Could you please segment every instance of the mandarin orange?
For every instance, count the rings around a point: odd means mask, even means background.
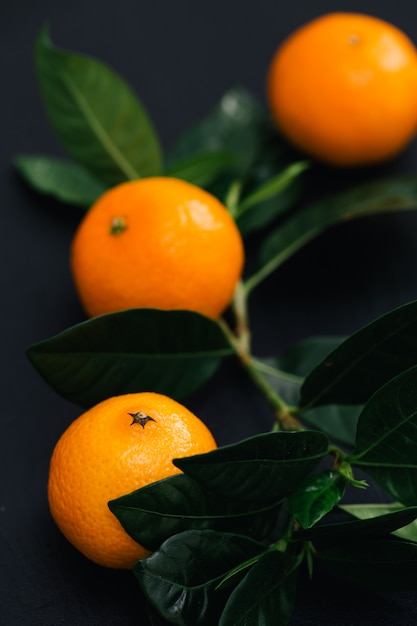
[[[230,303],[242,271],[244,260],[243,242],[235,222],[223,204],[210,193],[185,181],[168,177],[151,177],[120,184],[103,194],[86,214],[74,236],[71,253],[71,268],[78,293],[88,315],[93,316],[135,307],[167,309],[186,309],[198,312],[212,318],[218,318]]]
[[[397,155],[413,138],[417,130],[417,51],[411,40],[397,27],[378,18],[361,14],[340,12],[324,15],[299,28],[280,45],[274,55],[268,71],[267,94],[272,115],[283,135],[299,149],[331,165],[350,167],[376,163]]]
[[[126,532],[108,507],[109,500],[117,498],[156,481],[181,472],[173,464],[171,459],[207,452],[216,448],[215,440],[207,426],[185,407],[167,396],[149,392],[144,392],[113,397],[101,402],[78,417],[63,433],[56,445],[51,458],[48,485],[48,498],[51,513],[57,525],[69,541],[88,558],[101,565],[113,568],[131,568],[135,562],[148,555],[149,551],[134,541]]]

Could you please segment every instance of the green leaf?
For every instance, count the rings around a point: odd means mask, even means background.
[[[198,624],[211,626],[218,622],[217,601],[224,598],[224,593],[215,589],[226,573],[242,562],[263,552],[266,548],[261,544],[241,535],[222,533],[211,531],[186,531],[170,538],[154,553],[134,566],[134,573],[147,599],[153,604],[160,614],[174,624],[192,626]]]
[[[338,337],[331,336],[325,337],[319,336],[305,339],[298,342],[286,350],[277,360],[277,365],[280,369],[302,377],[307,376],[326,357],[341,344],[345,337]]]
[[[218,151],[202,153],[189,157],[183,161],[174,165],[167,169],[166,175],[182,179],[201,187],[208,187],[212,181],[216,179],[223,171],[231,166],[235,162],[235,157],[226,151]]]
[[[109,502],[109,508],[116,516],[128,534],[136,541],[151,550],[157,549],[167,538],[182,531],[196,529],[200,530],[209,529],[239,532],[261,539],[267,536],[276,524],[279,511],[277,506],[263,507],[255,500],[249,505],[230,498],[222,498],[203,489],[197,482],[185,475],[180,474],[156,482]]]
[[[82,207],[89,207],[106,191],[107,187],[93,176],[89,171],[79,164],[52,157],[40,155],[19,155],[14,161],[16,168],[27,183],[40,193],[50,195],[63,202]]]
[[[335,507],[336,504],[340,501],[344,494],[346,484],[343,478],[338,472],[331,470],[325,470],[308,478],[300,484],[296,490],[290,496],[288,502],[289,511],[301,527],[306,528],[310,528]]]
[[[145,605],[146,612],[146,616],[148,620],[148,626],[170,626],[169,622],[163,618],[149,602],[146,602]]]
[[[417,348],[417,300],[393,310],[363,327],[346,340],[323,360],[307,377],[301,388],[301,407],[306,408],[326,404],[363,404],[383,385],[393,377],[414,365]]]
[[[404,506],[399,503],[391,503],[387,504],[375,503],[369,503],[365,504],[351,504],[339,505],[339,508],[353,516],[362,519],[370,519],[392,512],[403,510]],[[417,519],[404,526],[392,532],[392,534],[408,541],[417,542]]]
[[[245,236],[250,233],[266,226],[285,211],[292,206],[298,194],[299,184],[298,179],[301,175],[309,166],[308,161],[298,161],[287,166],[280,172],[264,182],[260,182],[255,188],[245,195],[237,208],[236,215],[236,221],[241,233]]]
[[[414,521],[417,517],[417,507],[413,506],[398,510],[368,519],[363,519],[343,522],[320,524],[313,527],[307,530],[298,531],[292,538],[303,541],[312,541],[323,540],[328,544],[334,544],[338,545],[343,542],[369,538],[383,537],[405,526]]]
[[[394,539],[390,540],[373,540],[349,542],[343,541],[330,549],[317,552],[316,557],[320,559],[333,574],[354,584],[377,590],[387,590],[391,591],[417,588],[417,544]]]
[[[279,501],[287,496],[328,452],[328,439],[324,434],[314,431],[304,431],[302,432],[284,432],[261,434],[220,448],[212,452],[174,460],[174,464],[206,488],[224,497],[231,497],[246,502],[256,501],[260,505]]]
[[[266,552],[249,571],[245,577],[231,594],[220,620],[219,626],[259,626],[269,624],[278,624],[283,626],[288,623],[292,614],[295,601],[296,587],[296,573],[300,563],[299,559],[291,555],[274,550]]]
[[[237,160],[235,164],[237,171],[243,173],[249,168],[259,150],[260,138],[260,128],[264,125],[266,117],[264,109],[256,99],[247,91],[243,89],[231,89],[223,95],[217,106],[205,117],[189,130],[183,134],[168,155],[168,166],[171,168],[191,157],[212,152],[224,151],[235,156]]]
[[[406,505],[417,505],[417,401],[416,397],[417,377],[417,365],[391,380],[373,395],[362,411],[358,421],[356,445],[352,454],[346,459],[353,465],[360,466],[381,486],[397,500]]]
[[[219,325],[211,319],[190,311],[166,311],[151,309],[132,309],[93,318],[81,323],[47,340],[30,346],[27,351],[27,356],[50,386],[63,396],[80,405],[89,407],[108,397],[124,393],[147,391],[154,391],[178,398],[182,398],[200,386],[212,376],[224,358],[235,352]]]
[[[363,407],[354,405],[353,406],[339,405],[322,406],[303,412],[301,416],[301,421],[306,424],[327,434],[331,439],[347,445],[351,448],[354,446],[356,439],[356,433],[358,418]]]
[[[289,405],[298,405],[300,396],[300,389],[306,375],[333,349],[341,343],[342,338],[336,337],[314,337],[302,341],[291,347],[278,357],[261,357],[253,358],[252,363],[255,368],[267,379],[269,383]],[[313,423],[314,415],[310,423]],[[322,428],[327,432],[326,428]],[[322,429],[320,424],[319,428]]]
[[[246,281],[246,288],[249,292],[284,262],[305,245],[330,227],[345,221],[375,214],[417,208],[417,177],[397,177],[391,179],[362,184],[348,190],[320,200],[296,213],[267,237],[261,249],[260,269]]]
[[[158,175],[161,171],[161,155],[158,139],[143,106],[126,82],[112,70],[97,60],[55,48],[50,42],[47,29],[43,29],[36,42],[35,60],[39,84],[47,112],[54,131],[70,155],[104,183],[110,186],[129,180],[145,176]]]

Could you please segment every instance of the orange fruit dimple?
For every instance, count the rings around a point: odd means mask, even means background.
[[[409,38],[396,27],[380,19],[366,15],[340,12],[324,15],[303,26],[287,38],[274,54],[268,73],[267,92],[271,112],[280,130],[296,147],[325,162],[338,166],[358,166],[386,160],[399,152],[411,141],[417,130],[417,50]]]
[[[51,458],[48,485],[48,497],[51,513],[59,528],[70,542],[88,558],[101,565],[114,568],[131,568],[135,562],[148,555],[149,551],[134,541],[125,531],[117,519],[108,508],[108,501],[119,497],[161,479],[181,472],[172,464],[172,459],[207,452],[216,448],[215,440],[206,425],[181,404],[164,395],[148,392],[113,397],[98,404],[81,415],[64,432],[56,445]]]
[[[73,239],[71,254],[71,266],[74,279],[80,298],[88,315],[93,316],[130,308],[143,307],[166,309],[189,309],[214,318],[218,318],[230,302],[242,271],[244,260],[243,243],[235,222],[222,203],[209,193],[185,181],[167,177],[153,177],[124,183],[103,194],[84,217]]]

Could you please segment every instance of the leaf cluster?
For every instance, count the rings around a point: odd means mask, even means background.
[[[296,252],[327,229],[345,220],[417,207],[417,178],[403,177],[367,182],[306,204],[303,191],[314,164],[298,157],[274,130],[262,105],[242,88],[227,92],[212,112],[181,137],[169,154],[162,154],[159,138],[142,103],[122,78],[100,61],[55,48],[45,28],[37,39],[35,51],[36,70],[48,117],[70,160],[41,155],[21,155],[14,161],[23,178],[39,191],[86,210],[104,190],[126,180],[162,174],[182,178],[206,188],[225,203],[245,239],[257,230],[261,237],[258,265],[238,288],[231,309],[236,323],[212,320],[191,311],[128,310],[87,320],[27,349],[28,358],[48,384],[66,398],[86,408],[114,394],[154,390],[182,400],[210,379],[224,359],[238,359],[243,371],[260,390],[271,408],[272,431],[223,447],[208,454],[173,460],[182,473],[111,501],[109,507],[134,539],[153,552],[133,570],[145,595],[164,621],[174,624],[287,624],[294,606],[298,571],[305,564],[311,574],[316,563],[339,577],[373,588],[400,588],[415,586],[417,565],[417,302],[408,303],[378,318],[347,338],[320,337],[303,341],[283,354],[260,358],[252,354],[247,309],[251,292]],[[390,505],[345,503],[345,495],[367,487],[374,480],[394,502]]]

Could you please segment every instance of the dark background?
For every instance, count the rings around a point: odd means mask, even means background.
[[[22,153],[62,154],[47,122],[38,93],[32,60],[32,44],[42,25],[49,22],[53,41],[59,46],[96,57],[112,66],[134,87],[151,115],[165,149],[187,128],[210,110],[229,87],[243,85],[263,99],[266,68],[277,45],[298,25],[322,13],[339,10],[367,12],[394,22],[417,43],[417,7],[408,0],[339,3],[312,1],[301,2],[210,0],[95,1],[15,0],[0,9],[1,134],[0,149],[2,362],[0,425],[0,625],[148,625],[139,589],[130,573],[109,571],[90,563],[64,540],[50,518],[46,498],[48,463],[55,442],[80,409],[59,397],[45,384],[23,355],[26,347],[84,319],[68,271],[68,247],[81,213],[31,191],[18,177],[11,164],[14,155]],[[299,254],[257,290],[251,307],[255,350],[260,355],[276,353],[300,338],[321,334],[348,334],[387,310],[417,298],[417,214],[410,212],[393,216],[380,216],[335,228]],[[302,585],[291,625],[415,625],[417,621],[417,593],[380,594],[365,592],[319,576],[311,586]],[[270,428],[271,416],[239,370],[229,365],[185,403],[207,421],[220,445]],[[415,141],[399,158],[369,174],[415,173],[417,165],[417,145]],[[339,180],[335,172],[323,170],[317,180],[320,193]],[[349,173],[353,179],[364,173]]]

